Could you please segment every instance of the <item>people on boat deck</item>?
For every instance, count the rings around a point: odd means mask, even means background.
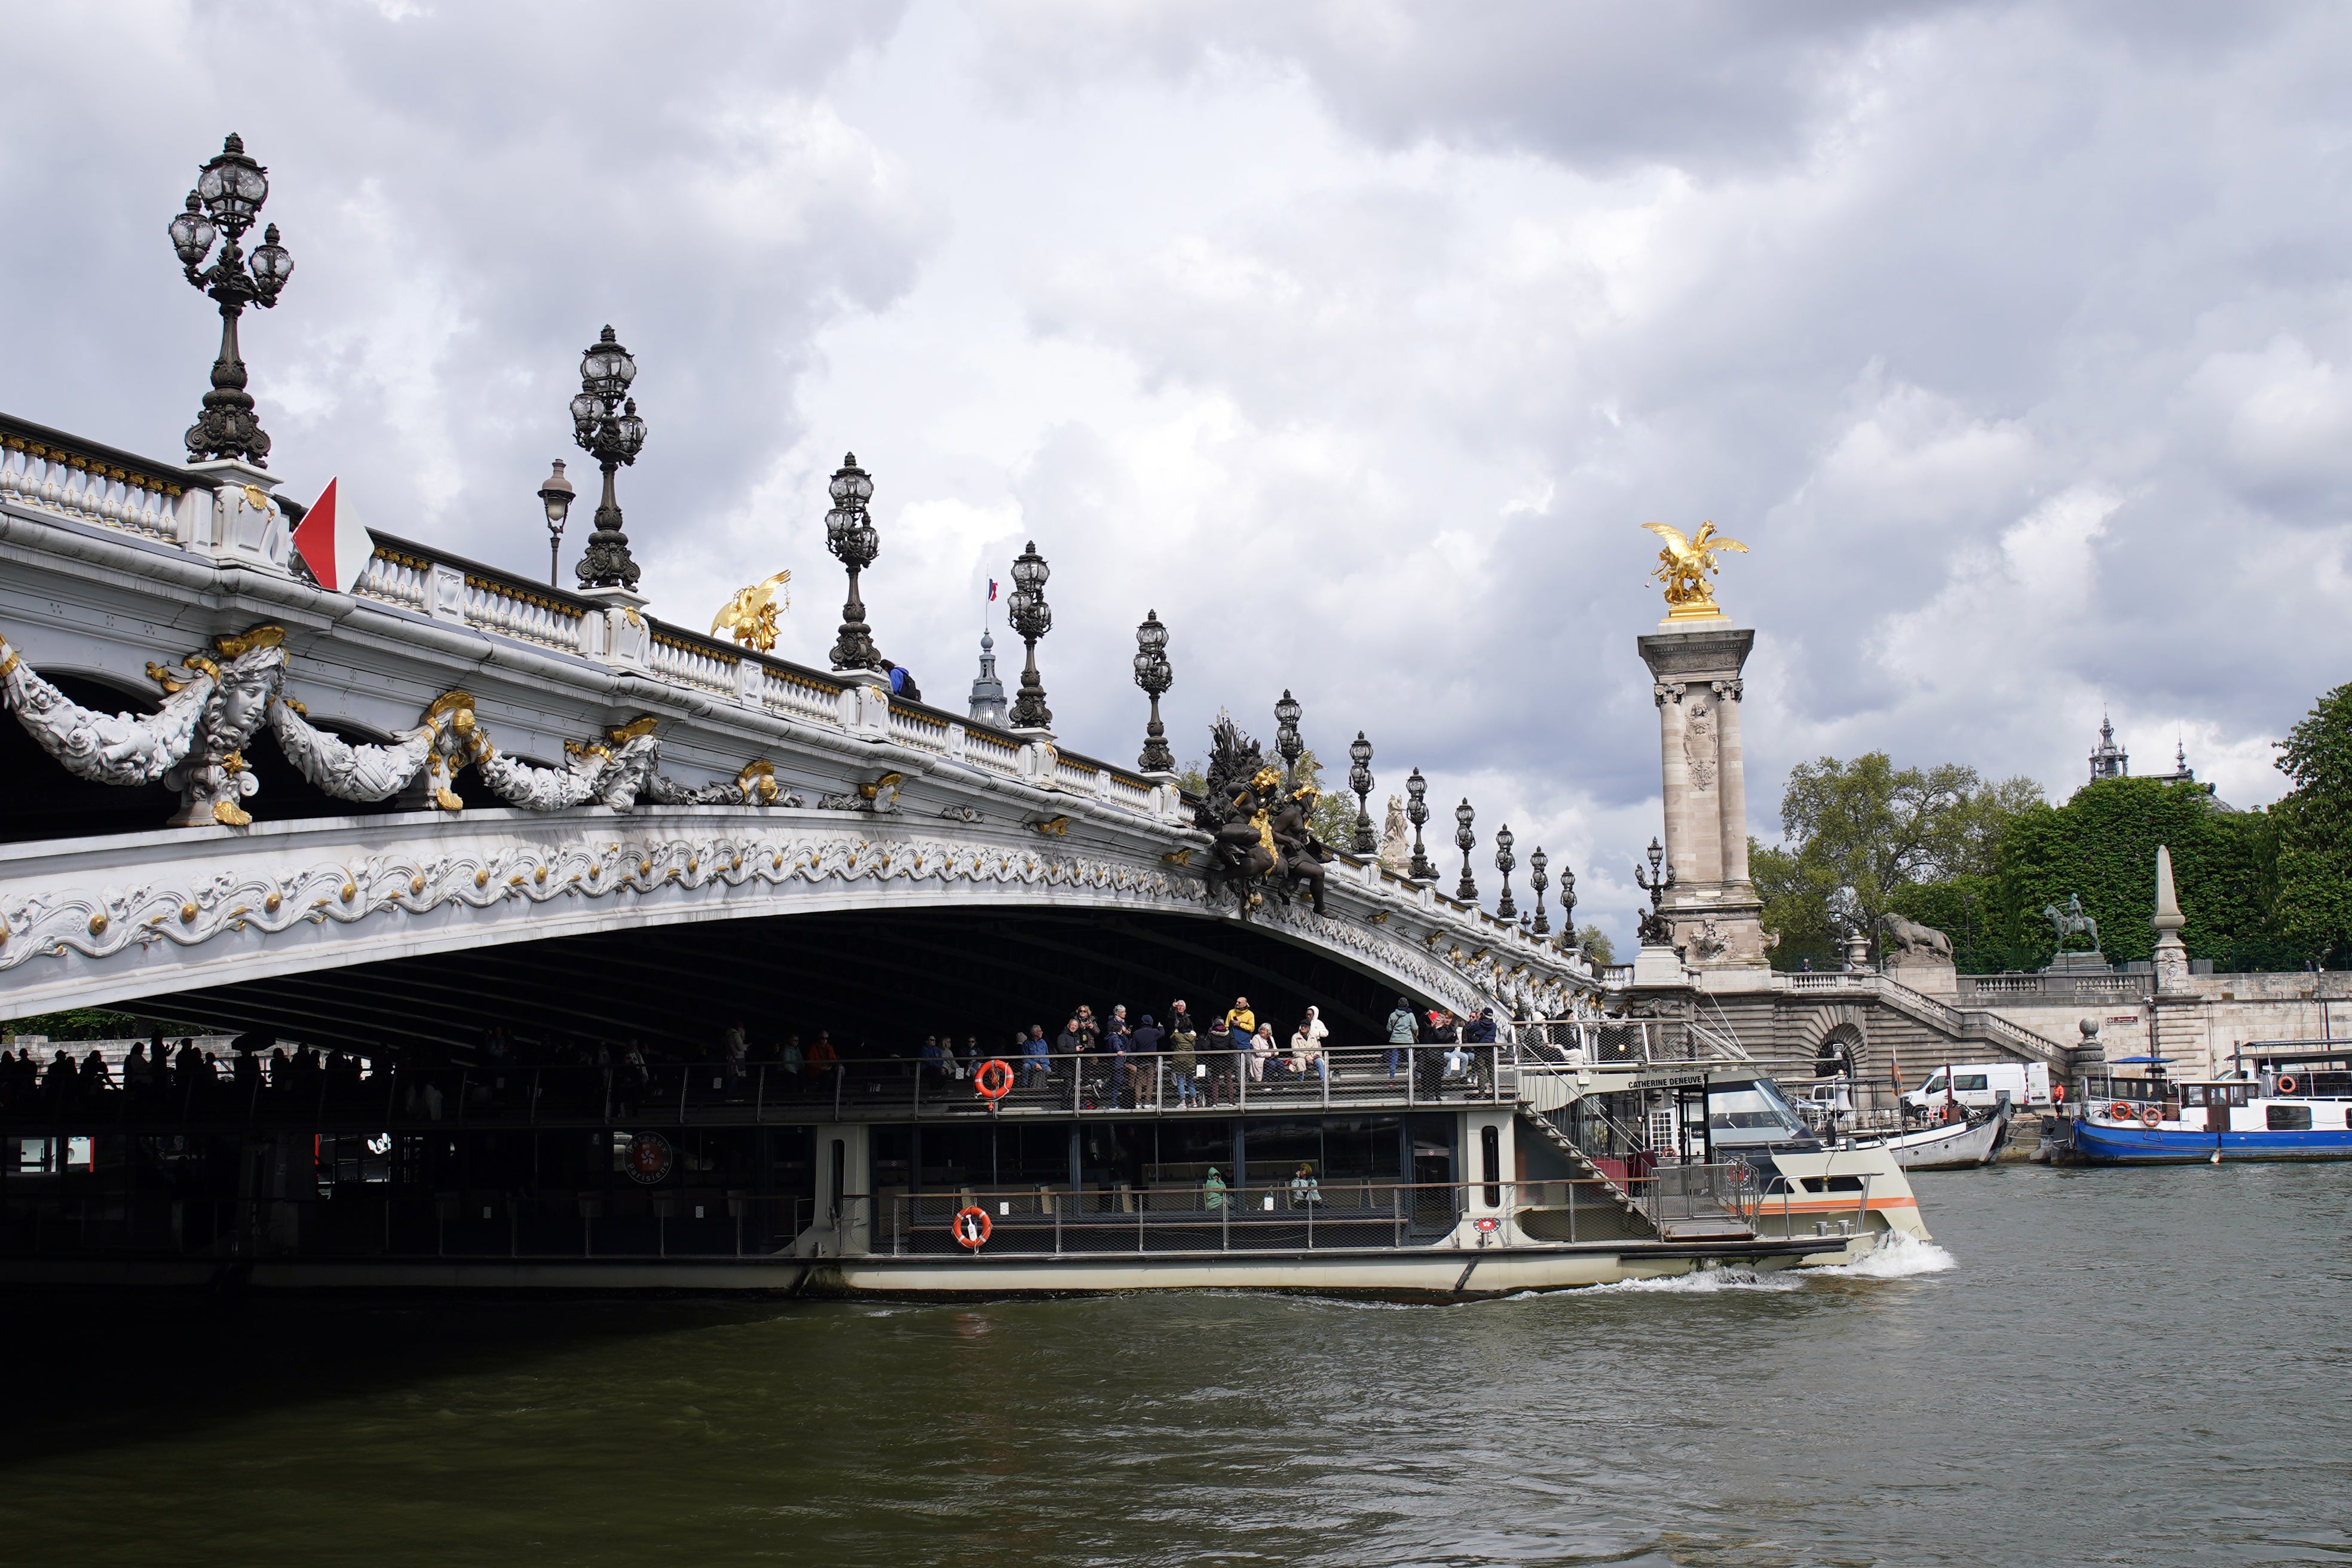
[[[1222,1210],[1226,1205],[1227,1184],[1222,1177],[1217,1167],[1212,1164],[1208,1170],[1203,1185],[1203,1209]]]
[[[1277,1052],[1271,1024],[1260,1024],[1248,1042],[1248,1070],[1250,1082],[1264,1082],[1267,1065]]]
[[[1225,1015],[1225,1020],[1230,1029],[1237,1030],[1245,1038],[1254,1034],[1259,1024],[1246,996],[1237,996],[1234,1005]]]
[[[1408,1053],[1418,1037],[1418,1024],[1408,999],[1401,996],[1387,1021],[1389,1047],[1386,1055],[1387,1077],[1391,1083],[1397,1079],[1401,1054]]]
[[[1198,1061],[1198,1037],[1193,1031],[1182,1003],[1175,1005],[1171,1025],[1165,1036],[1179,1107],[1196,1105],[1201,1101],[1201,1079],[1208,1069]]]
[[[1294,1206],[1302,1206],[1319,1204],[1323,1201],[1311,1163],[1301,1162],[1290,1182],[1291,1200]]]

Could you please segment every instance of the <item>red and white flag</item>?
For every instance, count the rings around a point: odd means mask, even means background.
[[[334,592],[349,592],[362,574],[374,548],[368,530],[338,502],[338,479],[331,479],[293,533],[292,542],[320,584]]]

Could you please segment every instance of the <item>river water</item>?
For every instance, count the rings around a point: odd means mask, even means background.
[[[1213,1293],[969,1305],[657,1300],[96,1300],[19,1295],[7,1301],[9,1420],[0,1458],[0,1560],[69,1567],[116,1563],[1507,1564],[2245,1563],[2352,1562],[2351,1167],[2232,1167],[2064,1172],[2021,1166],[1916,1179],[1937,1247],[1844,1276],[1738,1276],[1436,1307]]]

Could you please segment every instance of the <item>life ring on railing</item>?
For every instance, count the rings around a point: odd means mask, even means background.
[[[951,1223],[951,1228],[956,1238],[966,1248],[975,1250],[987,1242],[992,1231],[991,1219],[985,1210],[976,1205],[969,1205],[957,1212]]]
[[[991,1058],[975,1070],[973,1080],[975,1090],[982,1097],[993,1101],[1001,1100],[1013,1088],[1014,1074],[1008,1062],[1002,1058]]]
[[[2297,1081],[2292,1074],[2279,1076],[2276,1081],[2276,1092],[2282,1095],[2294,1095],[2297,1089]]]
[[[2158,1105],[2150,1104],[2142,1108],[2139,1114],[2139,1120],[2145,1127],[2152,1129],[2159,1125],[2163,1119],[2163,1109]]]
[[[2118,1101],[2110,1105],[2106,1110],[2106,1113],[2111,1120],[2120,1121],[2127,1121],[2133,1119],[2134,1114],[2132,1107],[2125,1102]]]

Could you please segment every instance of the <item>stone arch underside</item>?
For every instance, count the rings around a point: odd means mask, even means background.
[[[472,1041],[493,1024],[526,1037],[549,1034],[709,1047],[738,1018],[760,1037],[828,1029],[837,1041],[909,1050],[921,1036],[947,1029],[1002,1053],[1016,1030],[1036,1023],[1052,1037],[1077,1004],[1167,1016],[1169,1001],[1181,996],[1202,1021],[1243,995],[1284,1035],[1307,1005],[1319,1006],[1339,1045],[1374,1045],[1398,994],[1424,1005],[1444,1000],[1266,926],[1170,912],[933,906],[837,910],[726,921],[648,924],[381,960],[158,995],[134,1005],[140,1015],[218,1030],[255,1030],[323,1045]]]
[[[1135,955],[1152,952],[1167,963],[1155,984],[1183,983],[1188,962],[1243,993],[1274,984],[1369,1034],[1399,995],[1459,1009],[1492,1001],[1518,1013],[1562,1011],[1571,993],[1562,977],[1503,962],[1468,933],[1403,936],[1391,911],[1315,914],[1274,902],[1244,923],[1182,868],[1112,846],[1024,841],[949,825],[694,808],[647,817],[533,818],[515,812],[377,819],[127,837],[107,843],[103,859],[71,852],[1,866],[0,1010],[12,1017],[78,1005],[122,1005],[193,1023],[331,1029],[328,1005],[369,1022],[366,1034],[404,1028],[397,995],[499,997],[531,972],[523,952],[559,964],[587,950],[624,972],[644,952],[661,952],[683,995],[704,981],[731,994],[747,963],[830,995],[834,972],[793,969],[800,948],[834,954],[827,962],[903,988],[959,973],[948,958],[1003,937],[1010,973],[1024,948],[1079,952],[1149,992]],[[594,966],[548,1005],[580,1013]],[[809,937],[803,944],[727,936],[736,925]],[[897,927],[908,932],[907,953],[875,969]],[[1288,973],[1303,953],[1323,966],[1312,980]],[[647,1032],[672,1028],[649,1006],[635,1016]],[[446,1000],[433,1003],[434,1031],[456,1017]]]

